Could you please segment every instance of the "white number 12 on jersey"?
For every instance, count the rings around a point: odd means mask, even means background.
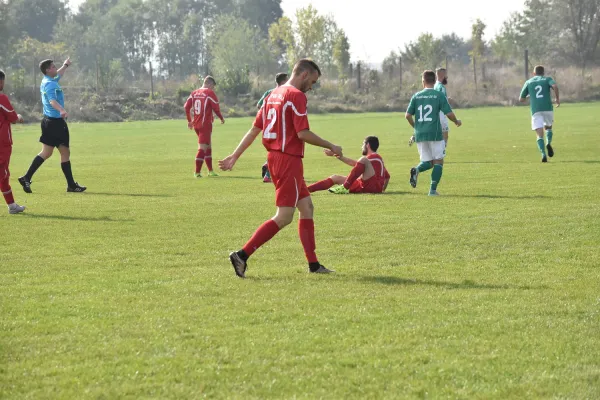
[[[418,108],[420,116],[418,120],[418,122],[431,122],[433,119],[428,116],[433,112],[433,107],[430,105],[425,105],[424,108],[421,104]],[[425,115],[423,115],[423,110],[426,110]]]
[[[267,117],[267,121],[271,121],[266,128],[263,133],[263,137],[266,139],[276,139],[277,137],[277,133],[275,132],[271,132],[271,130],[274,126],[276,122],[277,118],[277,113],[275,109],[271,108],[268,112]]]

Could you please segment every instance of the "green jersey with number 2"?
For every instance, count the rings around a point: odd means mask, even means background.
[[[530,100],[531,114],[544,111],[553,111],[553,107],[550,89],[556,82],[551,77],[541,76],[535,76],[527,81],[524,85],[520,95],[521,98],[526,98],[529,94]]]
[[[453,111],[452,110],[445,95],[431,88],[427,88],[413,95],[408,107],[407,113],[415,117],[414,133],[416,142],[431,141],[439,141],[443,140],[442,129],[440,118],[440,110],[445,116]]]

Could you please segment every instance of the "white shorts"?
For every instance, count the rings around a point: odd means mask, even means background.
[[[443,132],[449,132],[449,121],[447,117],[444,113],[440,111],[440,120]]]
[[[445,157],[445,140],[439,141],[431,141],[417,142],[417,146],[420,156],[420,161],[424,161],[441,160]]]
[[[532,130],[535,130],[543,128],[546,126],[552,126],[554,121],[554,115],[553,111],[541,111],[533,114],[532,119]]]

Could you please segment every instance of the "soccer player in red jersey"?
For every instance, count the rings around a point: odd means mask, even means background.
[[[200,179],[203,162],[205,161],[209,171],[208,176],[219,176],[213,171],[212,160],[212,151],[211,144],[212,126],[214,118],[213,111],[224,125],[225,121],[221,113],[218,99],[214,91],[216,82],[212,76],[207,76],[204,80],[202,87],[192,92],[184,105],[189,129],[194,129],[198,137],[198,150],[195,161],[196,166],[194,176]],[[194,119],[190,116],[192,108],[194,112]]]
[[[230,260],[237,276],[244,278],[248,259],[255,251],[272,238],[283,228],[292,222],[296,207],[299,212],[299,234],[309,265],[309,271],[315,273],[326,273],[333,272],[320,264],[315,252],[316,248],[314,230],[313,213],[314,207],[307,187],[304,180],[302,159],[304,155],[305,143],[329,149],[335,155],[342,156],[342,148],[323,139],[310,131],[307,113],[307,98],[305,93],[310,91],[321,75],[319,67],[312,60],[302,59],[296,63],[289,81],[272,92],[263,106],[259,111],[252,127],[243,138],[234,153],[219,162],[221,170],[231,170],[239,158],[262,131],[262,142],[268,152],[268,167],[275,187],[277,212],[274,217],[261,225],[240,251],[230,253]]]
[[[338,194],[357,193],[383,193],[386,189],[389,182],[390,176],[381,157],[377,152],[379,145],[379,139],[375,136],[368,136],[363,140],[362,151],[363,156],[357,161],[341,156],[336,158],[353,168],[348,176],[334,175],[324,180],[314,183],[308,187],[309,192],[321,191],[329,189],[330,192]],[[335,156],[332,152],[326,149],[324,152],[328,156]],[[331,189],[335,184],[342,185]]]
[[[15,202],[11,187],[9,183],[9,179],[10,175],[9,168],[10,159],[12,151],[12,139],[11,124],[19,122],[23,123],[23,117],[15,112],[8,98],[4,93],[0,93],[0,189],[7,204],[10,214],[16,214],[24,211],[25,207],[19,205]],[[4,89],[5,73],[0,69],[0,92]]]

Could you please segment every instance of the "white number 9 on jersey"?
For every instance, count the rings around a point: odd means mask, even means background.
[[[268,112],[266,120],[271,121],[268,125],[264,130],[263,134],[263,138],[268,139],[276,139],[277,137],[277,133],[275,132],[271,132],[271,131],[275,124],[277,119],[277,113],[275,109],[271,108]]]

